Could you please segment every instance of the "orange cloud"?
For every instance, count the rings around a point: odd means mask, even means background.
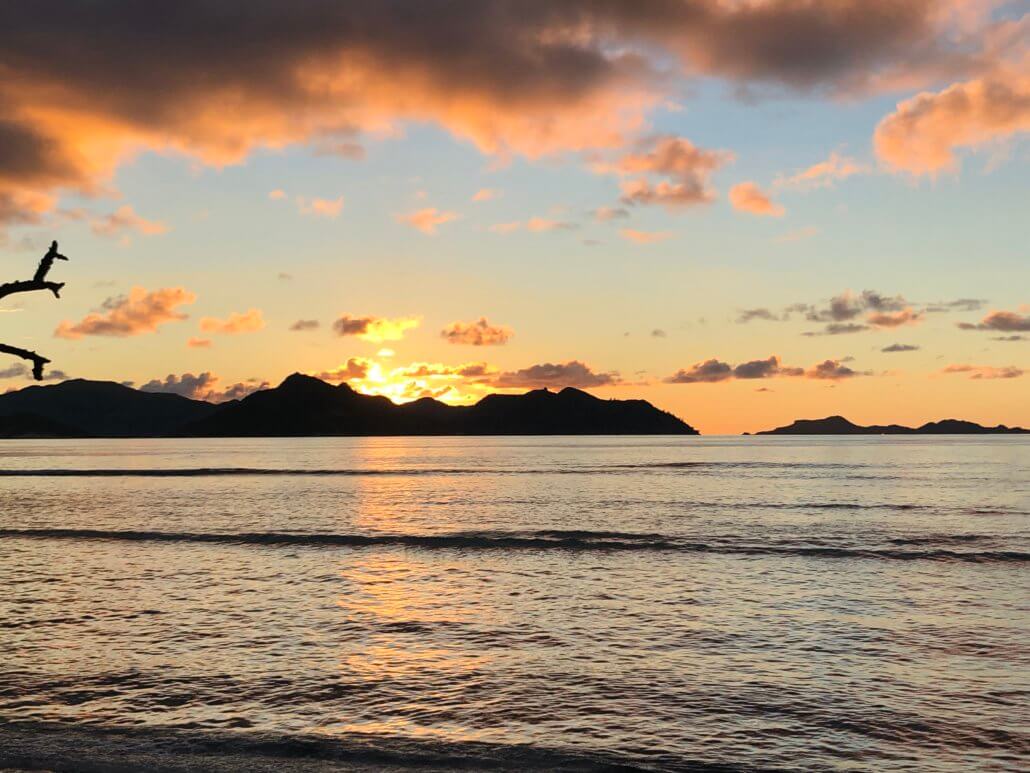
[[[355,317],[345,313],[333,323],[333,330],[340,336],[355,336],[367,341],[378,343],[385,341],[400,340],[408,330],[416,328],[420,325],[421,320],[416,317],[407,317],[391,319],[367,316],[361,317]]]
[[[526,226],[527,230],[534,232],[542,232],[558,230],[572,230],[577,228],[576,224],[562,221],[539,217],[532,217],[527,221]]]
[[[776,185],[800,188],[802,189],[829,186],[836,182],[868,171],[866,167],[860,164],[854,159],[833,152],[826,160],[815,164],[788,177],[776,180]]]
[[[462,344],[478,346],[493,345],[503,345],[510,339],[513,333],[511,329],[503,326],[491,325],[484,316],[473,322],[454,322],[441,331],[441,337],[453,344]]]
[[[96,235],[112,237],[126,231],[135,231],[144,235],[153,235],[162,234],[168,231],[168,227],[162,222],[148,220],[138,215],[130,205],[123,205],[114,212],[94,220],[91,225],[91,229]]]
[[[226,334],[237,334],[255,332],[265,327],[262,311],[254,307],[243,313],[233,312],[224,320],[212,317],[204,317],[199,320],[200,331],[211,333]]]
[[[474,202],[483,202],[495,199],[501,195],[501,191],[497,189],[484,188],[479,190],[473,195],[472,200]]]
[[[986,315],[979,324],[963,323],[958,323],[958,328],[966,330],[990,330],[1004,332],[1025,332],[1030,331],[1030,315],[1021,315],[1015,312],[1000,310],[995,310]]]
[[[441,211],[435,208],[426,208],[410,213],[396,216],[397,221],[415,228],[429,235],[435,234],[438,226],[454,220],[459,217],[458,213]]]
[[[341,214],[344,206],[344,197],[340,196],[335,199],[297,197],[298,210],[303,214],[319,217],[336,218]]]
[[[322,372],[313,375],[321,380],[335,383],[363,379],[368,375],[369,371],[375,364],[374,362],[365,358],[356,357],[348,359],[347,362],[332,370]]]
[[[947,365],[941,372],[945,374],[969,374],[970,378],[975,380],[986,379],[1008,379],[1022,377],[1026,371],[1014,366],[1000,367],[961,364]]]
[[[894,171],[923,175],[955,170],[958,166],[956,153],[961,149],[973,148],[1023,132],[1030,131],[1030,74],[1013,72],[1000,72],[981,78],[954,84],[940,92],[923,92],[898,104],[896,111],[883,119],[875,130],[874,143],[877,157]]]
[[[733,186],[729,193],[729,199],[734,208],[743,211],[756,215],[780,217],[785,214],[785,210],[781,205],[777,204],[752,181],[746,181]]]
[[[281,200],[286,198],[286,193],[281,189],[274,189],[268,193],[268,198],[272,200]]]
[[[494,233],[503,234],[501,235],[513,233],[521,228],[521,223],[515,220],[514,222],[500,223],[490,226],[489,230]]]
[[[876,312],[871,314],[867,317],[867,322],[874,327],[885,328],[894,328],[906,325],[915,325],[920,323],[924,317],[923,313],[914,311],[907,307],[901,310],[893,312],[885,311]]]
[[[183,154],[216,167],[240,161],[256,148],[308,143],[317,151],[359,156],[355,132],[390,133],[402,121],[431,122],[499,157],[621,147],[645,125],[646,110],[665,101],[672,74],[716,76],[755,90],[767,84],[805,90],[858,91],[906,82],[927,83],[946,75],[965,78],[993,54],[988,32],[1001,26],[978,16],[973,30],[957,22],[945,0],[838,0],[821,3],[792,0],[605,3],[583,0],[556,3],[487,1],[429,6],[423,3],[303,4],[294,10],[287,25],[272,4],[248,3],[227,27],[221,2],[197,0],[186,14],[141,15],[107,3],[43,14],[29,4],[5,3],[0,18],[0,44],[8,74],[0,85],[0,211],[9,223],[32,214],[18,203],[27,193],[102,192],[118,165],[147,150]],[[40,56],[40,40],[62,40],[61,56]]]
[[[684,138],[665,135],[653,139],[639,148],[638,152],[626,154],[612,163],[594,163],[594,170],[600,172],[613,172],[622,176],[641,175],[653,175],[670,179],[654,183],[643,177],[621,182],[621,200],[624,204],[641,205],[659,204],[671,211],[694,205],[710,203],[716,196],[710,185],[711,174],[734,157],[726,151],[712,151],[699,148]]]
[[[190,337],[185,344],[189,348],[210,348],[212,345],[212,341],[208,339],[196,337]]]
[[[672,233],[667,231],[653,232],[649,232],[628,228],[619,230],[620,237],[638,244],[652,244],[666,240],[672,237]]]
[[[53,334],[59,338],[76,339],[89,335],[124,337],[156,332],[159,325],[186,319],[188,315],[177,311],[178,306],[195,303],[196,295],[181,287],[165,288],[150,292],[141,287],[133,287],[128,295],[105,299],[101,311],[90,313],[78,323],[62,321]]]

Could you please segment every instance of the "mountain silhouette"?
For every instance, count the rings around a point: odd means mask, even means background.
[[[114,382],[73,379],[55,385],[35,386],[0,395],[0,417],[31,416],[63,426],[67,432],[64,436],[134,437],[170,435],[187,423],[199,420],[217,410],[218,406],[172,394],[144,392]]]
[[[359,394],[346,384],[335,386],[309,376],[294,373],[275,388],[258,391],[241,400],[218,405],[165,393],[144,392],[111,382],[73,380],[50,386],[34,386],[0,396],[0,418],[10,420],[12,436],[182,437],[392,435],[670,434],[695,435],[700,433],[682,421],[642,400],[603,400],[571,387],[555,393],[542,388],[519,395],[491,394],[472,406],[451,406],[428,397],[398,406],[385,397]]]
[[[183,428],[182,434],[200,436],[398,435],[669,434],[699,434],[694,429],[671,414],[661,411],[643,400],[602,400],[575,388],[566,388],[557,393],[542,389],[519,395],[491,394],[472,406],[450,406],[428,397],[398,406],[385,397],[359,394],[346,384],[334,386],[309,376],[294,373],[276,388],[257,392]]]
[[[842,416],[836,415],[820,419],[799,419],[789,425],[755,433],[759,435],[869,435],[954,434],[1015,434],[1030,433],[1030,430],[1002,425],[988,427],[967,421],[951,419],[927,423],[915,428],[895,424],[864,426],[854,424]]]

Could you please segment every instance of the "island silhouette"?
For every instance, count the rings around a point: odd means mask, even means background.
[[[700,435],[696,428],[642,399],[601,399],[577,388],[537,389],[521,394],[489,394],[473,405],[453,406],[428,397],[397,405],[386,397],[361,394],[346,384],[334,385],[311,376],[294,373],[276,387],[260,390],[244,398],[216,404],[163,392],[142,391],[116,382],[73,379],[58,384],[28,387],[0,395],[0,438],[163,437],[248,437],[462,435]],[[1013,434],[1030,432],[1020,427],[990,426],[952,419],[927,423],[915,428],[895,424],[860,426],[838,415],[820,419],[800,419],[789,425],[755,433],[759,435]]]
[[[452,406],[428,397],[398,405],[385,397],[360,394],[346,384],[333,385],[313,377],[295,373],[274,388],[258,391],[242,399],[216,404],[166,393],[146,392],[112,382],[77,379],[54,385],[32,386],[0,396],[0,437],[226,437],[299,436],[672,434],[697,435],[698,431],[675,416],[641,400],[603,400],[573,387],[554,392],[540,388],[520,395],[492,394],[469,406]]]

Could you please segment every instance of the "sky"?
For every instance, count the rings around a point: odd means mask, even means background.
[[[492,392],[573,386],[606,398],[643,398],[707,433],[739,433],[837,413],[863,423],[920,423],[949,417],[1030,426],[1030,143],[1030,15],[1024,2],[940,0],[479,0],[230,4],[197,0],[161,7],[129,2],[38,2],[0,5],[0,281],[28,279],[53,238],[70,261],[56,263],[49,278],[66,284],[58,301],[48,293],[23,293],[0,299],[0,343],[36,350],[50,359],[46,379],[104,379],[216,401],[238,398],[299,371],[399,401],[428,396],[463,405]],[[31,384],[28,362],[0,356],[0,391]]]

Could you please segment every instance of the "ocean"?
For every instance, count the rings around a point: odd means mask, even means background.
[[[1030,768],[1030,436],[902,437],[724,437],[314,438],[301,439],[1,441],[0,467],[0,767],[298,770],[364,769],[631,770],[820,769],[951,771]]]

